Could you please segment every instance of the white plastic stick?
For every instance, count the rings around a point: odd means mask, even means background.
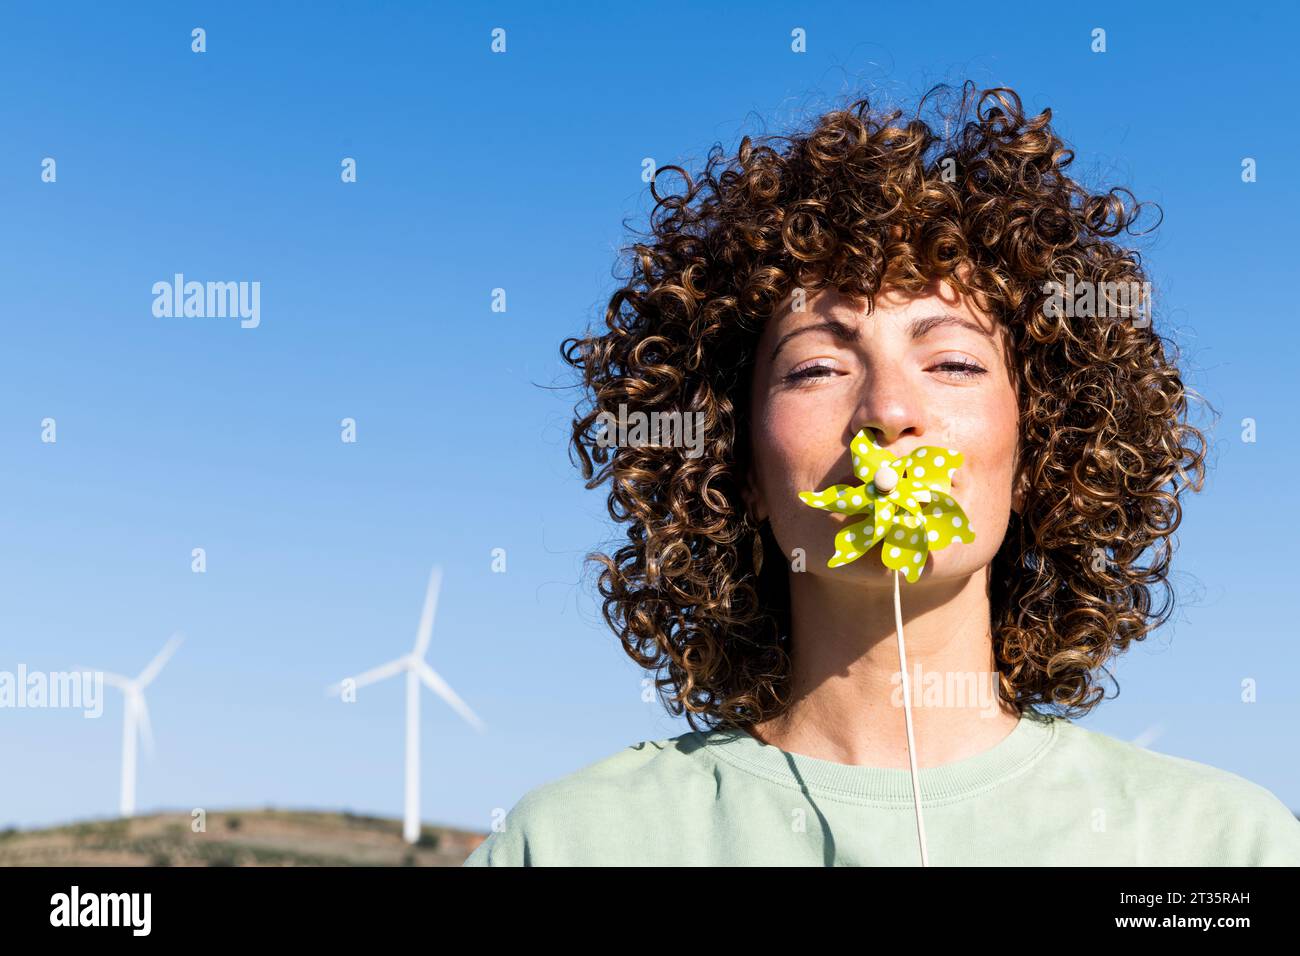
[[[929,867],[923,819],[910,704],[910,690],[905,651],[901,606],[899,571],[895,569],[894,578],[894,600],[896,627],[902,682],[908,750],[921,859],[923,867]]]

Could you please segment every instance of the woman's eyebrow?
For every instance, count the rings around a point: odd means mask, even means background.
[[[935,328],[951,326],[960,326],[971,330],[988,339],[993,340],[993,334],[971,321],[952,314],[943,313],[915,319],[911,323],[910,333],[911,339],[916,340],[922,338]]]
[[[771,354],[770,360],[774,360],[781,349],[788,341],[797,336],[808,332],[819,331],[828,331],[842,342],[851,343],[857,340],[857,329],[835,319],[827,317],[818,322],[806,325],[787,333],[778,340]]]
[[[993,334],[971,321],[949,313],[943,313],[913,319],[909,332],[911,340],[917,340],[924,337],[936,328],[954,326],[965,327],[992,341]],[[781,348],[791,339],[806,332],[821,331],[829,332],[842,342],[851,343],[857,340],[857,330],[851,326],[836,319],[827,317],[818,322],[806,325],[787,333],[779,339],[771,354],[771,361],[775,359]]]

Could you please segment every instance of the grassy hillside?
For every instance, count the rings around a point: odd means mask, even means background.
[[[459,866],[487,834],[425,825],[419,843],[412,847],[401,839],[401,820],[342,813],[267,809],[208,812],[205,832],[192,832],[189,812],[85,822],[41,830],[0,830],[0,866],[44,865],[61,866],[291,866],[296,865]]]

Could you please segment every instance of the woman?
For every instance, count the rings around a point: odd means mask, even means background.
[[[609,513],[626,526],[628,544],[599,560],[605,617],[635,661],[654,670],[665,704],[695,729],[671,739],[644,742],[526,794],[465,865],[1173,865],[1300,865],[1300,823],[1274,794],[1230,772],[1153,752],[1072,724],[1102,699],[1096,672],[1167,619],[1172,603],[1153,611],[1153,588],[1166,585],[1181,496],[1204,481],[1204,435],[1186,422],[1187,394],[1172,354],[1151,326],[1140,256],[1117,242],[1142,213],[1125,190],[1091,194],[1064,174],[1073,157],[1050,128],[1050,110],[1026,119],[1014,91],[966,85],[947,139],[920,118],[875,114],[863,99],[775,147],[743,140],[733,164],[712,152],[701,180],[657,201],[649,241],[633,245],[630,276],[609,302],[606,331],[564,344],[593,401],[576,415],[573,442],[590,487],[609,479]],[[854,442],[869,441],[899,463],[929,447],[961,453],[950,486],[973,534],[927,556],[918,578],[899,582],[876,548],[846,564],[835,543],[856,518],[809,507],[799,493],[855,484]],[[702,449],[609,440],[607,424],[620,411],[681,413],[703,425]],[[896,640],[895,589],[898,585],[905,642]]]

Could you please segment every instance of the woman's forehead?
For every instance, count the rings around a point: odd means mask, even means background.
[[[764,331],[766,338],[809,321],[811,317],[833,318],[855,327],[872,317],[884,315],[903,320],[938,311],[951,313],[972,321],[991,336],[999,337],[1002,331],[1002,323],[976,305],[972,298],[964,295],[948,284],[935,280],[925,290],[915,293],[887,287],[875,296],[873,301],[827,289],[801,295],[796,289],[776,311]]]

